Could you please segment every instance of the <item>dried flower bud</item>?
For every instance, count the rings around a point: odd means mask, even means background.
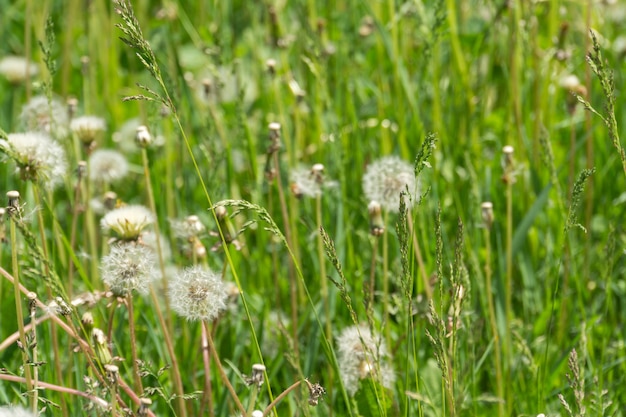
[[[493,206],[492,202],[483,202],[481,205],[481,212],[483,221],[485,225],[489,230],[494,222]]]
[[[20,193],[17,191],[13,190],[6,193],[6,195],[8,199],[8,206],[9,212],[15,211],[19,210],[20,206],[19,203]]]
[[[153,139],[149,132],[147,127],[143,125],[137,127],[136,132],[135,141],[138,147],[145,148],[147,147],[151,144]]]
[[[264,374],[266,370],[265,366],[261,364],[254,364],[252,367],[252,373],[249,384],[248,385],[256,384],[260,387],[263,385],[264,381]]]
[[[370,232],[372,235],[377,237],[382,235],[385,229],[384,224],[382,217],[382,208],[380,204],[376,201],[371,201],[368,206],[368,210],[370,221]]]
[[[81,318],[81,322],[84,327],[88,330],[92,328],[93,328],[94,322],[93,314],[90,312],[85,312]]]
[[[271,58],[266,60],[266,67],[271,76],[275,75],[277,63],[275,59],[274,59]]]

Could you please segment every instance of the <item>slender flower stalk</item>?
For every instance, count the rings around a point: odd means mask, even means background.
[[[498,415],[501,417],[505,416],[504,391],[505,386],[502,373],[502,364],[500,340],[496,317],[495,308],[493,300],[491,259],[491,229],[494,220],[493,209],[493,204],[490,202],[485,202],[481,204],[483,222],[485,227],[485,246],[486,244],[485,265],[486,289],[487,295],[489,318],[492,336],[494,340],[494,359],[496,374],[496,382],[497,394],[501,401],[498,402]]]
[[[28,346],[24,329],[24,318],[20,290],[20,276],[18,260],[18,249],[16,228],[14,218],[21,218],[21,209],[19,200],[20,196],[19,191],[9,191],[7,194],[9,215],[11,216],[10,227],[10,235],[12,262],[12,274],[14,278],[13,287],[14,285],[14,293],[16,308],[17,323],[20,337],[21,350],[27,390],[30,394],[31,402],[31,409],[36,409],[37,405],[32,394],[33,384],[28,354],[26,350]]]
[[[269,128],[270,147],[268,147],[266,172],[267,178],[276,179],[277,187],[281,211],[283,217],[285,237],[289,248],[295,248],[290,223],[290,219],[286,201],[286,197],[280,179],[280,172],[279,151],[281,147],[280,136],[280,131],[281,127],[279,123],[270,123]],[[291,257],[288,257],[288,268],[291,311],[291,321],[294,356],[296,364],[300,362],[299,357],[299,347],[297,330],[298,328],[298,293],[300,286],[295,274],[294,261]],[[273,168],[269,168],[273,164]]]
[[[38,356],[37,339],[36,325],[33,325],[31,329],[30,347],[32,347],[33,380],[33,406],[32,410],[36,415],[38,412],[38,396],[39,374],[38,370],[39,366]],[[29,304],[30,319],[31,323],[36,323],[37,296],[35,292],[30,292],[27,296]]]
[[[513,318],[512,303],[512,279],[513,269],[512,248],[513,226],[513,212],[512,208],[513,190],[513,185],[515,182],[516,169],[513,157],[514,148],[506,145],[503,149],[503,158],[502,163],[504,172],[503,178],[506,188],[506,272],[504,285],[505,295],[505,316],[506,318],[504,352],[507,375],[505,377],[506,380],[510,380],[510,376],[512,361],[512,345],[511,326]],[[511,414],[512,406],[511,390],[507,390],[507,396],[506,400],[507,410],[507,414]]]

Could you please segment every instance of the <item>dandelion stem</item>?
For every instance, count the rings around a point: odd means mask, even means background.
[[[290,386],[284,391],[280,394],[267,406],[263,412],[263,416],[267,416],[273,408],[292,391],[300,385],[303,381],[304,380],[299,380]]]
[[[141,376],[139,370],[139,365],[137,353],[137,347],[136,345],[137,341],[135,329],[134,308],[132,295],[133,294],[129,293],[126,298],[126,303],[128,311],[129,321],[130,340],[131,348],[132,364],[135,382],[135,389],[141,396],[143,392],[143,388],[141,380]]]
[[[298,340],[298,290],[299,286],[295,276],[294,263],[294,259],[288,257],[288,264],[289,285],[291,308],[291,321],[294,355],[296,363],[300,363]],[[289,214],[287,206],[285,194],[280,179],[280,170],[278,152],[273,152],[274,164],[277,174],[276,182],[284,225],[286,242],[289,248],[294,248],[289,219]]]
[[[204,380],[205,384],[203,392],[203,398],[199,414],[200,416],[204,415],[205,404],[208,408],[210,417],[214,417],[214,410],[212,394],[212,387],[210,371],[210,354],[208,340],[208,332],[210,331],[203,320],[201,329],[202,345],[202,352],[204,371]]]
[[[236,406],[242,414],[242,415],[246,415],[246,411],[243,405],[237,395],[233,387],[226,374],[219,358],[219,356],[214,344],[211,333],[208,328],[208,323],[202,320],[203,326],[206,326],[206,330],[207,340],[210,351],[213,356],[221,378],[224,384],[228,390]]]
[[[506,381],[510,381],[511,377],[511,327],[513,318],[512,307],[512,234],[513,225],[512,202],[512,181],[507,181],[506,188],[506,266],[505,289],[505,341],[504,345],[505,347]],[[507,405],[507,415],[511,415],[512,407],[511,389],[507,389],[506,403]]]
[[[485,246],[486,244],[485,267],[486,287],[489,315],[491,330],[494,342],[494,358],[496,374],[496,380],[497,394],[500,400],[498,404],[498,415],[501,417],[505,416],[504,402],[502,401],[504,398],[504,383],[502,373],[502,365],[500,339],[497,324],[494,304],[493,299],[492,280],[491,257],[491,231],[489,225],[485,229]]]
[[[29,363],[29,359],[27,351],[27,343],[24,328],[24,320],[20,290],[18,259],[18,248],[15,221],[10,221],[10,234],[12,261],[12,274],[14,278],[13,287],[14,285],[14,294],[16,306],[16,312],[20,343],[21,343],[21,352],[23,363],[26,385],[27,389],[31,396],[31,407],[35,412],[37,404],[32,396],[32,391],[34,387],[31,375],[31,369]],[[15,208],[13,212],[11,212],[11,216],[19,216],[18,208]]]

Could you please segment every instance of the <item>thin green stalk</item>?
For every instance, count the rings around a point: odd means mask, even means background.
[[[512,191],[512,181],[508,181],[506,185],[506,265],[505,288],[505,336],[504,351],[506,370],[505,380],[510,384],[511,378],[512,353],[511,328],[513,318],[512,305],[512,265],[513,267],[512,250],[513,222],[512,203],[513,194]],[[511,389],[507,389],[506,403],[507,407],[507,415],[511,415],[513,403],[512,402]]]
[[[176,357],[175,351],[171,336],[172,332],[172,325],[170,319],[170,308],[168,296],[164,297],[165,299],[166,316],[164,317],[161,311],[155,291],[151,288],[151,294],[163,332],[163,334],[172,363],[172,371],[175,389],[177,396],[176,400],[178,404],[178,412],[183,416],[187,415],[184,399],[184,393],[182,380]],[[146,187],[150,209],[155,216],[157,215],[155,202],[152,188],[148,157],[146,148],[142,146],[142,158]],[[167,283],[165,271],[165,264],[161,246],[158,220],[154,222],[154,226],[160,269],[164,287],[167,288]]]
[[[126,298],[126,304],[128,311],[128,315],[130,336],[131,354],[133,371],[134,375],[135,385],[135,389],[139,395],[143,395],[143,386],[142,384],[137,353],[137,341],[135,329],[135,325],[134,310],[132,294],[130,292]]]
[[[201,334],[202,352],[204,371],[204,381],[205,385],[203,391],[203,399],[201,403],[199,415],[203,417],[205,405],[208,409],[209,416],[214,417],[214,408],[212,395],[212,388],[210,368],[210,354],[208,340],[209,328],[203,324],[201,327]]]
[[[323,298],[326,326],[326,337],[330,340],[332,340],[332,334],[330,310],[330,303],[326,269],[324,250],[323,243],[321,235],[318,234],[317,239],[317,251],[320,270],[319,274],[321,287],[321,297]],[[315,199],[316,205],[316,226],[318,231],[322,225],[322,205],[321,203],[322,197],[320,193]]]
[[[22,348],[20,349],[21,353],[27,390],[31,399],[31,409],[37,411],[37,406],[32,391],[34,387],[31,374],[30,359],[26,350],[28,346],[24,329],[24,320],[20,290],[20,278],[18,258],[18,248],[15,221],[10,221],[10,228],[11,254],[12,264],[12,274],[14,278],[13,287],[14,285],[14,295],[16,306],[16,310],[17,322],[19,334],[19,338]],[[20,216],[19,208],[11,207],[10,216]]]
[[[24,17],[24,45],[25,49],[23,54],[30,63],[31,57],[31,44],[32,18],[33,14],[32,9],[32,0],[26,0],[25,10]],[[26,96],[26,100],[30,100],[32,87],[31,86],[30,71],[26,70],[25,82]]]
[[[241,402],[234,389],[226,374],[219,358],[218,352],[215,347],[211,333],[208,328],[208,323],[203,321],[202,325],[206,326],[207,340],[210,351],[213,356],[215,362],[219,372],[222,381],[226,387],[230,394],[236,406],[243,416],[247,415],[246,410]]]
[[[32,412],[37,415],[38,413],[38,399],[39,371],[38,373],[39,366],[37,342],[36,321],[36,303],[37,295],[32,292],[28,294],[29,303],[30,319],[33,324],[31,331],[31,339],[30,346],[32,346],[33,380],[32,379],[33,387],[33,403]]]
[[[41,246],[44,259],[50,259],[48,252],[43,215],[42,203],[39,185],[37,182],[33,182],[33,193],[36,207],[38,207],[37,213],[39,230],[42,244]],[[52,346],[54,357],[54,368],[57,375],[63,375],[60,360],[62,357],[59,350],[58,334],[56,325],[52,322],[51,327]],[[64,416],[67,417],[68,413],[67,405],[64,397],[61,397],[61,404]],[[44,272],[47,277],[52,276],[47,264],[44,263]],[[46,286],[48,299],[52,299],[52,292],[50,287]]]
[[[299,321],[298,316],[298,292],[299,284],[295,277],[294,264],[294,259],[288,258],[287,266],[288,264],[289,287],[291,308],[292,334],[295,362],[299,364],[300,362],[298,335],[298,325]],[[285,193],[280,178],[280,168],[278,152],[273,152],[274,166],[276,170],[276,181],[281,211],[284,224],[285,237],[289,248],[294,248],[290,225],[290,221],[289,212],[287,206]]]
[[[419,270],[422,277],[424,287],[428,300],[432,299],[433,294],[428,275],[425,266],[421,252],[419,242],[415,230],[412,216],[407,216],[408,225],[411,233],[413,246],[415,257],[418,263]]]
[[[494,296],[492,288],[491,250],[491,231],[489,225],[485,229],[485,243],[486,247],[485,264],[486,290],[487,294],[489,318],[492,336],[494,341],[494,358],[496,374],[496,383],[497,395],[500,400],[498,403],[498,416],[505,417],[504,389],[505,385],[503,380],[501,351],[500,340],[497,324],[495,309],[493,299]]]
[[[384,307],[383,321],[385,329],[385,337],[387,346],[392,346],[391,341],[391,336],[389,322],[389,313],[390,309],[389,302],[389,256],[388,252],[389,236],[387,225],[388,223],[388,211],[384,210],[384,224],[385,226],[382,238],[383,240],[383,249],[382,247],[383,255],[383,309]]]

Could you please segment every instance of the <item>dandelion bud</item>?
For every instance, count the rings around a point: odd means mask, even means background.
[[[87,172],[87,165],[86,161],[79,161],[77,165],[76,173],[79,180],[80,180],[84,177]]]
[[[275,75],[277,63],[275,59],[269,58],[271,59],[266,60],[266,67],[271,76]]]
[[[146,126],[142,125],[137,127],[136,132],[135,141],[137,145],[138,146],[142,148],[147,148],[152,142],[152,138]]]
[[[92,332],[92,337],[94,344],[95,349],[95,353],[101,363],[106,364],[110,364],[112,360],[111,354],[108,348],[106,336],[102,330],[98,328],[94,328]]]
[[[276,142],[280,137],[280,132],[281,126],[278,122],[273,122],[268,125],[270,132],[270,138],[272,142]]]
[[[324,180],[323,174],[324,172],[324,165],[319,163],[312,165],[311,172],[311,174],[317,184],[322,184]]]
[[[138,416],[144,416],[148,415],[148,410],[149,408],[152,404],[152,400],[148,398],[140,398],[140,406],[137,412]]]
[[[481,205],[481,212],[483,221],[485,225],[489,230],[494,222],[493,206],[492,202],[483,202]]]
[[[255,384],[259,386],[260,387],[263,385],[264,381],[264,372],[266,371],[266,367],[264,365],[260,364],[254,364],[252,367],[252,371],[251,382],[249,385]]]
[[[115,192],[111,191],[107,191],[104,195],[103,202],[105,208],[109,211],[113,210],[116,206],[117,202],[117,195]]]
[[[503,147],[502,151],[503,153],[502,161],[501,162],[504,172],[502,179],[505,184],[513,184],[515,181],[515,162],[513,157],[514,149],[512,146],[508,145]]]
[[[382,217],[382,209],[380,204],[376,201],[371,201],[368,206],[368,210],[370,219],[370,232],[372,235],[377,237],[382,235],[385,229],[384,224]]]
[[[212,82],[210,79],[206,78],[202,80],[202,88],[204,99],[207,100],[209,99],[212,91]]]
[[[90,312],[85,312],[81,318],[81,322],[83,326],[84,326],[86,330],[89,330],[93,328],[94,322],[93,314]]]
[[[8,199],[8,205],[9,211],[19,210],[20,206],[19,205],[20,192],[14,190],[6,193],[6,195]]]

